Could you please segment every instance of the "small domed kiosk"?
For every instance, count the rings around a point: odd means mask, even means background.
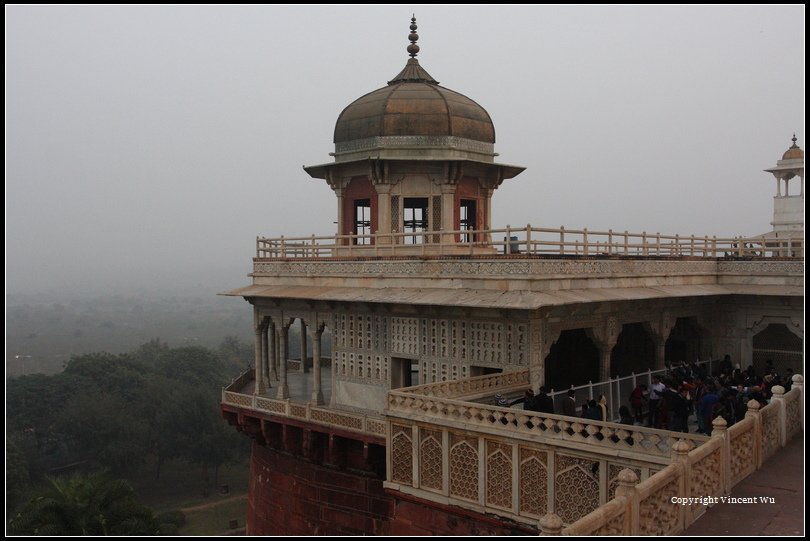
[[[326,180],[338,198],[338,245],[361,249],[362,245],[389,245],[392,253],[452,253],[455,244],[463,244],[465,251],[493,251],[492,247],[475,246],[491,240],[484,231],[491,229],[491,198],[494,191],[504,180],[517,176],[525,167],[495,163],[495,127],[487,111],[471,98],[442,86],[420,64],[417,58],[419,50],[416,20],[411,18],[408,50],[410,56],[404,68],[385,86],[364,95],[349,104],[338,116],[334,133],[334,162],[304,168],[311,177]]]

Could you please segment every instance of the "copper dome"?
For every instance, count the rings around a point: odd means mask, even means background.
[[[339,116],[335,127],[334,142],[339,143],[381,136],[452,136],[487,143],[495,143],[494,125],[486,110],[470,98],[441,86],[420,66],[416,58],[411,58],[404,69],[386,86],[360,97],[345,108]]]
[[[804,159],[804,151],[797,144],[797,139],[794,133],[792,140],[793,144],[783,155],[782,160],[792,159]]]

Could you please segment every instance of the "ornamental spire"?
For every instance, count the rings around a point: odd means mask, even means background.
[[[420,50],[420,48],[417,43],[419,36],[416,31],[417,29],[415,15],[414,13],[411,19],[410,29],[410,33],[408,37],[411,43],[408,45],[407,50],[411,58],[415,58]]]

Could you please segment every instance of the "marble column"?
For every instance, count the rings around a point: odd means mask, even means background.
[[[260,324],[255,327],[255,379],[254,394],[261,394],[265,392],[264,380],[262,368],[263,368],[262,332],[262,328]]]
[[[391,198],[390,194],[391,188],[391,184],[377,184],[374,186],[378,195],[377,202],[377,222],[376,220],[377,229],[373,232],[382,236],[376,238],[375,242],[378,244],[393,244],[391,237],[384,236],[391,232]]]
[[[446,232],[455,230],[454,223],[455,208],[454,208],[456,184],[441,184],[441,219],[442,221],[440,229]],[[447,244],[451,244],[455,242],[454,235],[445,232],[442,236],[442,243]]]
[[[606,381],[610,379],[611,375],[611,358],[613,347],[612,345],[608,346],[599,346],[599,381]]]
[[[305,321],[301,317],[300,322],[300,355],[301,365],[300,369],[301,373],[305,373],[309,372],[306,362],[307,358],[307,329]]]
[[[276,336],[279,347],[279,374],[280,380],[278,386],[277,398],[282,400],[289,398],[289,388],[287,374],[287,342],[289,325],[281,324],[277,326],[277,331]]]
[[[262,356],[261,369],[261,374],[263,382],[263,386],[266,390],[270,388],[269,375],[269,354],[268,339],[269,323],[266,324],[261,327]]]
[[[653,340],[655,344],[655,360],[653,369],[655,370],[664,369],[665,367],[666,339],[661,338],[653,336]]]
[[[310,332],[310,336],[312,341],[313,359],[313,383],[311,401],[313,405],[324,405],[324,399],[322,391],[321,370],[321,363],[320,359],[321,351],[321,340],[323,329],[316,326],[315,330]]]
[[[268,369],[269,373],[268,378],[271,381],[278,381],[277,365],[277,350],[276,327],[275,323],[270,322],[268,325],[268,362],[269,366]]]

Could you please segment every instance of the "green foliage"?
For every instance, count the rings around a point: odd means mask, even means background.
[[[15,508],[30,484],[30,473],[28,460],[21,441],[17,437],[13,437],[6,440],[6,500],[7,510]]]
[[[31,499],[12,519],[9,525],[9,532],[15,534],[50,535],[153,535],[158,533],[159,528],[151,510],[135,501],[132,488],[125,481],[110,478],[106,473],[97,473],[88,476],[76,475],[65,478],[48,478],[49,486],[40,494]]]
[[[220,388],[230,378],[226,366],[216,352],[200,347],[171,348],[158,340],[153,340],[128,354],[96,353],[72,357],[62,373],[51,376],[34,375],[10,379],[7,383],[7,421],[10,434],[19,444],[7,458],[7,476],[13,475],[16,493],[21,495],[27,486],[25,470],[34,481],[41,471],[74,463],[107,468],[116,475],[133,477],[141,474],[148,457],[155,457],[155,477],[159,477],[164,461],[178,459],[207,468],[217,468],[231,460],[245,448],[246,442],[224,424],[219,413]],[[34,452],[28,456],[18,451],[22,442],[30,442]]]

